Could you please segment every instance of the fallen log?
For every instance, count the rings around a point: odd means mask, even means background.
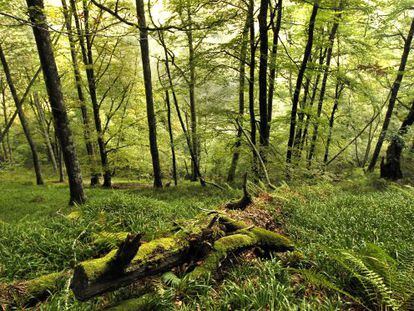
[[[75,268],[71,286],[76,298],[83,301],[102,294],[106,292],[115,290],[147,277],[161,274],[185,263],[196,262],[205,259],[203,265],[196,267],[192,273],[195,278],[200,278],[203,274],[212,273],[218,267],[228,254],[253,247],[259,247],[266,250],[283,252],[293,249],[293,243],[288,239],[276,233],[252,226],[250,227],[241,222],[235,221],[225,215],[217,213],[211,213],[200,218],[193,224],[168,237],[157,239],[147,243],[143,243],[138,249],[137,253],[123,272],[115,271],[111,268],[119,250],[114,250],[104,257],[83,262]]]
[[[136,254],[129,264],[129,266],[122,272],[113,271],[110,267],[115,258],[118,251],[114,250],[109,253],[104,257],[83,262],[75,267],[71,287],[77,299],[83,301],[99,295],[128,285],[140,279],[162,273],[191,260],[198,253],[200,253],[200,248],[205,247],[205,242],[216,240],[216,233],[212,228],[217,219],[217,215],[209,215],[209,216],[198,220],[187,228],[176,233],[170,236],[154,240],[147,243],[143,243],[138,249]]]
[[[30,280],[26,281],[19,281],[12,284],[0,284],[0,305],[30,307],[44,300],[51,295],[50,293],[56,292],[63,288],[66,281],[72,272],[66,270],[65,272],[53,273]]]

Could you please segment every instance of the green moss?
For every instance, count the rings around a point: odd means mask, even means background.
[[[102,246],[115,247],[117,246],[127,238],[128,234],[127,232],[120,232],[116,233],[106,232],[101,232],[99,233],[93,233],[91,237],[95,245]]]
[[[258,238],[259,242],[259,245],[263,246],[268,247],[277,251],[280,251],[293,250],[294,246],[293,242],[291,240],[284,236],[268,230],[261,228],[256,227],[251,230],[251,232]]]
[[[154,310],[155,306],[156,296],[155,294],[147,294],[138,298],[127,300],[116,306],[108,309],[108,311],[144,311],[148,310],[149,311]]]
[[[84,271],[84,273],[88,276],[89,280],[91,280],[95,279],[101,275],[103,271],[105,271],[106,268],[108,263],[109,262],[115,257],[117,250],[113,250],[110,252],[105,256],[100,258],[88,260],[81,263],[80,265]]]
[[[81,218],[82,214],[81,211],[77,210],[73,211],[65,217],[70,220],[75,221]]]
[[[213,246],[214,251],[206,257],[202,265],[198,266],[190,275],[190,279],[208,278],[208,276],[216,271],[220,264],[230,252],[234,251],[255,245],[258,242],[255,236],[251,234],[241,234],[241,233],[224,237],[216,241]]]
[[[137,254],[132,261],[132,263],[142,262],[146,262],[152,259],[154,260],[162,256],[165,252],[176,251],[182,246],[182,242],[179,238],[173,237],[165,237],[167,238],[162,238],[151,241],[147,243],[142,244],[137,253]]]
[[[67,275],[67,273],[65,272],[59,272],[57,273],[53,273],[45,275],[29,281],[26,281],[25,284],[27,287],[27,291],[34,294],[46,291],[50,291],[52,292],[56,290],[61,284]]]

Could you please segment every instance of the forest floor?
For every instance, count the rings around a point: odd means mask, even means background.
[[[414,280],[414,190],[411,186],[373,182],[362,177],[337,183],[319,182],[313,185],[292,186],[282,185],[274,192],[265,195],[256,188],[252,189],[259,197],[246,213],[258,219],[265,214],[272,220],[265,225],[288,236],[297,244],[297,251],[267,260],[245,257],[223,270],[224,278],[199,284],[164,286],[157,300],[151,302],[150,310],[359,310],[361,303],[371,310],[381,305],[402,305],[412,293],[403,292],[403,288],[382,284],[369,273],[382,277],[378,262],[386,270],[387,280],[391,278],[409,282]],[[202,188],[197,184],[185,184],[160,190],[149,188],[105,190],[87,188],[88,204],[75,208],[82,216],[78,218],[67,217],[73,210],[67,206],[68,192],[67,186],[49,181],[46,186],[38,187],[27,181],[29,175],[18,172],[0,172],[0,283],[33,278],[47,273],[65,270],[82,260],[99,256],[99,252],[88,237],[95,232],[143,232],[147,241],[169,229],[174,222],[184,222],[205,210],[215,209],[242,194],[237,190],[222,191],[213,187]],[[41,306],[41,310],[100,310],[134,295],[133,288],[124,289],[84,303],[77,302],[66,287]],[[364,285],[365,291],[351,284],[355,276]],[[363,261],[369,249],[369,257],[377,260],[376,266]],[[364,281],[372,283],[372,290],[366,289]]]

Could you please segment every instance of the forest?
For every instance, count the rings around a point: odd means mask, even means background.
[[[414,40],[414,0],[0,0],[0,310],[253,310],[337,310],[414,311]]]

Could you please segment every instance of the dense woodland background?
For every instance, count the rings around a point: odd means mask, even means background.
[[[119,310],[413,310],[414,300],[413,197],[414,139],[412,127],[414,120],[414,0],[173,0],[0,0],[0,309],[11,310],[27,307],[44,310],[101,310],[121,303]],[[201,216],[221,213],[252,225],[240,229],[244,235],[257,226],[292,239],[296,250],[268,257],[258,251],[248,253],[229,251],[218,262],[219,277],[213,273],[201,281],[188,276],[206,261],[207,256],[173,269],[159,278],[150,278],[145,291],[136,284],[81,303],[71,293],[72,268],[81,267],[87,259],[101,257],[117,248],[128,248],[127,232],[142,233],[144,243],[172,234],[189,234]],[[243,190],[242,211],[229,211],[227,202],[241,195]],[[154,249],[168,255],[167,246]]]
[[[125,176],[138,179],[154,179],[156,185],[184,178],[195,180],[199,177],[221,183],[233,181],[249,171],[252,178],[270,183],[305,177],[341,175],[357,167],[371,171],[380,163],[391,141],[403,150],[403,165],[410,165],[413,144],[409,127],[412,122],[412,63],[410,53],[414,24],[411,1],[322,1],[314,4],[301,1],[243,1],[232,3],[220,1],[172,1],[141,3],[136,11],[133,1],[101,1],[47,1],[43,12],[47,17],[40,28],[54,52],[45,57],[56,60],[64,104],[76,151],[75,160],[80,163],[85,183],[111,185],[111,176]],[[54,128],[53,110],[40,68],[37,48],[30,26],[41,21],[28,21],[28,8],[24,1],[1,3],[2,53],[10,75],[1,72],[2,108],[1,165],[5,167],[18,165],[37,168],[37,179],[40,184],[43,175],[60,174],[60,180],[65,178],[64,168],[65,147],[61,153],[58,129]],[[392,166],[388,177],[394,179],[403,177],[392,162],[401,157],[390,151],[384,163]],[[14,123],[16,106],[22,106]]]

